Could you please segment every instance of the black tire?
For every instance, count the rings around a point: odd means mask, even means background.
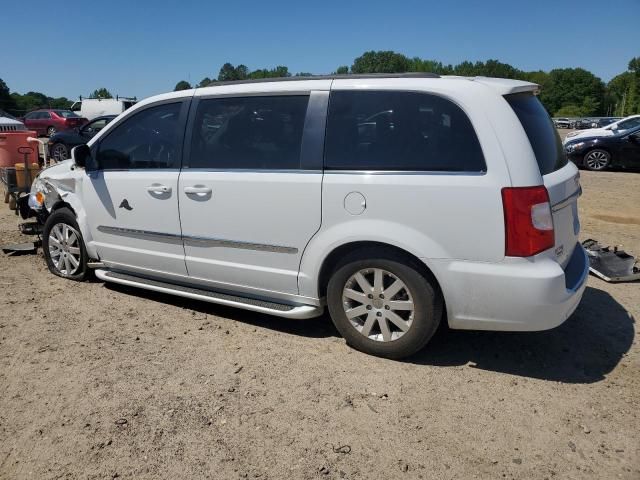
[[[53,136],[57,131],[57,129],[53,126],[49,126],[46,131],[47,135],[45,136],[49,137]]]
[[[582,165],[587,169],[593,171],[601,171],[606,169],[610,166],[611,162],[611,157],[610,153],[605,150],[599,149],[593,149],[584,154]]]
[[[45,223],[43,230],[43,248],[47,266],[52,273],[58,276],[72,280],[79,281],[83,281],[88,277],[89,271],[87,264],[88,258],[83,238],[76,220],[74,213],[68,208],[61,208],[52,212]],[[61,242],[58,233],[65,231],[64,226],[70,227],[75,237],[68,236],[72,239]],[[60,259],[60,255],[55,255],[56,251],[64,248],[68,248],[59,254],[73,255],[73,258],[77,261],[78,265],[76,266],[69,260]],[[60,248],[57,244],[65,243]],[[78,249],[77,255],[74,253]],[[62,266],[59,267],[60,261]]]
[[[379,250],[367,250],[347,256],[337,266],[329,280],[327,288],[327,302],[330,315],[334,324],[347,343],[354,348],[363,352],[377,356],[394,359],[400,359],[412,355],[424,347],[436,331],[442,318],[443,302],[434,279],[428,278],[420,272],[419,266],[412,264],[411,260],[393,252],[387,252]],[[386,341],[379,341],[382,334],[379,323],[378,326],[380,333],[376,335],[376,330],[372,330],[374,336],[378,336],[378,341],[361,333],[347,317],[344,302],[350,302],[343,295],[343,291],[355,274],[361,271],[380,269],[403,282],[413,303],[413,319],[408,329],[403,333],[398,330],[394,335],[402,335],[397,338]],[[386,303],[384,307],[377,305],[378,310],[373,310],[367,305],[368,312],[361,317],[355,319],[356,323],[365,322],[369,314],[385,315]],[[385,319],[383,319],[392,328],[396,327]],[[390,282],[395,281],[390,276]]]
[[[69,148],[63,143],[54,143],[49,149],[50,157],[58,162],[62,161],[69,158]]]

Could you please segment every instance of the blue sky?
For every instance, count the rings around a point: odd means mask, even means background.
[[[326,0],[319,2],[264,0],[260,1],[112,0],[101,2],[67,0],[57,1],[4,1],[0,11],[3,47],[0,51],[0,76],[14,92],[40,91],[49,95],[76,98],[103,86],[115,94],[143,97],[171,90],[181,78],[196,83],[206,76],[215,77],[223,62],[243,63],[252,69],[285,65],[293,72],[329,73],[340,65],[350,65],[353,59],[367,50],[393,50],[406,54],[454,64],[467,59],[473,61],[494,58],[525,70],[583,66],[606,81],[625,70],[629,59],[640,54],[640,0],[618,0],[612,3],[599,0],[540,0],[528,2],[480,0],[476,1],[409,1],[393,0],[357,2]]]

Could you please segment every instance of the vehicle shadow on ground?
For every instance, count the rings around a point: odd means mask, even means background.
[[[555,329],[542,332],[522,332],[518,333],[451,330],[445,327],[441,328],[421,352],[401,362],[444,367],[472,364],[475,368],[546,380],[570,383],[592,383],[602,380],[606,374],[612,371],[632,345],[634,337],[634,320],[629,312],[605,291],[591,287],[587,287],[580,305],[571,318]],[[314,338],[340,337],[326,312],[322,317],[304,320],[292,320],[158,293],[114,284],[105,284],[109,289],[209,315],[214,315],[260,328],[268,329],[288,334]]]
[[[634,337],[634,317],[607,292],[588,286],[581,303],[575,313],[562,325],[552,330],[541,332],[523,332],[519,333],[462,331],[443,328],[438,331],[427,347],[408,361],[422,365],[445,366],[472,364],[475,368],[546,380],[570,383],[593,383],[601,380],[614,369],[632,345]]]

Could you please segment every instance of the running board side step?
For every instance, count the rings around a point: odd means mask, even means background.
[[[95,269],[95,275],[101,280],[114,283],[197,300],[229,306],[271,315],[294,319],[306,319],[320,316],[323,312],[323,307],[308,305],[290,305],[244,297],[163,282],[112,271],[101,269]]]

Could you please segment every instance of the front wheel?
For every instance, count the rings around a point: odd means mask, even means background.
[[[609,166],[611,158],[610,154],[607,151],[599,149],[595,149],[590,151],[584,156],[583,163],[585,167],[589,170],[596,171],[601,171],[605,169]]]
[[[332,319],[337,329],[349,345],[363,352],[387,358],[400,359],[413,354],[425,346],[437,329],[442,315],[442,301],[435,285],[418,271],[416,267],[400,256],[391,254],[372,258],[365,258],[361,255],[355,255],[344,260],[331,276],[327,288],[327,304]]]
[[[55,143],[50,149],[50,156],[57,162],[61,162],[69,158],[69,152],[68,148],[65,144],[61,143]]]
[[[45,223],[43,231],[43,248],[47,266],[52,273],[61,277],[79,281],[84,280],[88,274],[88,269],[87,265],[88,259],[83,239],[73,211],[66,208],[61,208],[52,212]]]

